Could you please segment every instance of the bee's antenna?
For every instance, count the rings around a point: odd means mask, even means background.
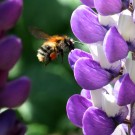
[[[74,41],[74,43],[78,43],[83,45],[83,43],[78,41]]]

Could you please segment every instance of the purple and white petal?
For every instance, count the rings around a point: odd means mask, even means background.
[[[119,32],[126,41],[130,41],[131,42],[135,40],[135,23],[133,22],[132,13],[128,10],[124,10],[120,15],[118,25],[118,30]]]
[[[81,2],[87,6],[91,7],[92,9],[94,6],[94,0],[81,0]]]
[[[66,107],[67,115],[69,119],[72,123],[78,127],[82,127],[82,120],[84,113],[87,109],[88,107],[92,106],[92,102],[91,104],[90,100],[87,99],[82,96],[78,95],[80,94],[76,94],[72,96],[68,99],[68,101]]]
[[[119,14],[116,14],[107,16],[103,16],[99,14],[98,15],[98,19],[101,25],[108,26],[106,27],[110,26],[108,27],[112,26],[116,26],[117,28],[119,18]]]
[[[131,135],[135,135],[135,125],[134,125],[131,130]]]
[[[96,42],[101,41],[104,39],[105,34],[107,30],[102,26],[101,26],[99,22],[96,14],[93,10],[88,7],[84,5],[79,6],[72,14],[71,19],[71,27],[74,34],[79,40],[85,43],[92,43]]]
[[[123,59],[127,56],[128,52],[128,46],[126,42],[119,33],[116,28],[117,27],[111,27],[106,34],[103,42],[104,49],[106,56],[110,63],[112,63],[119,60]]]
[[[123,123],[128,116],[129,111],[127,106],[122,106],[119,108],[119,112],[115,115],[114,119],[116,119],[114,120],[118,122],[116,123]],[[114,109],[115,109],[115,108],[114,107]]]
[[[117,101],[117,104],[121,106],[122,106],[133,103],[134,101],[135,103],[135,85],[131,79],[130,78],[129,74],[127,74],[123,75],[115,84],[114,89],[114,95]]]
[[[98,62],[97,64],[97,62],[87,58],[81,58],[75,63],[74,70],[74,75],[77,82],[82,88],[91,90],[95,90],[100,88],[106,85],[112,80],[113,76],[107,71],[102,68]]]
[[[91,98],[90,90],[82,89],[80,95],[90,100]]]
[[[135,24],[135,10],[134,8],[133,17],[133,21]]]
[[[104,90],[102,87],[101,89],[93,90],[95,91],[90,91],[91,95],[91,98],[93,105],[94,106],[98,108],[102,108],[102,94]]]
[[[107,16],[105,15],[110,15],[114,14],[119,13],[122,11],[122,1],[120,0],[94,0],[94,4],[96,9],[98,12],[99,13],[102,15]]]
[[[98,135],[100,132],[100,135],[110,135],[112,132],[113,134],[113,132],[115,128],[115,124],[112,119],[107,116],[106,113],[99,109],[95,107],[89,107],[85,112],[83,118],[83,131],[84,135]]]
[[[130,77],[130,78],[134,83],[135,85],[135,61],[131,59],[127,58],[125,63],[124,72],[124,73],[128,73]]]
[[[76,61],[80,58],[84,57],[92,59],[92,58],[91,54],[79,49],[75,49],[71,51],[68,56],[68,60],[70,65],[72,69],[74,69],[74,65]]]
[[[96,62],[100,62],[99,51],[101,50],[103,42],[101,41],[93,43],[90,44],[87,44],[88,47],[92,56],[93,60],[98,61]]]
[[[99,43],[96,43],[89,45],[90,53],[91,51],[92,57],[93,59],[100,63],[101,67],[108,70],[109,72],[110,70],[113,76],[117,76],[117,75],[119,72],[121,68],[121,61],[117,61],[113,63],[110,63],[105,55],[105,53],[103,49],[102,42],[97,42]]]
[[[113,88],[111,84],[109,84],[103,87],[107,93],[112,95]]]
[[[131,104],[133,105],[128,105],[129,113],[128,118],[131,119],[132,126],[134,126],[135,124],[135,104]],[[134,129],[135,131],[135,126]],[[131,110],[131,108],[132,108],[132,109]]]
[[[120,124],[120,126],[119,124],[111,135],[127,135],[128,131],[128,128],[126,124]]]
[[[135,0],[129,0],[129,1],[133,6],[134,9],[135,7]]]
[[[109,117],[114,117],[117,113],[118,115],[119,110],[121,107],[117,105],[116,101],[114,96],[105,92],[103,92],[102,97],[102,110],[106,112]]]

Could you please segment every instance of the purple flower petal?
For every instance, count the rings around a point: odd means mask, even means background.
[[[119,124],[115,129],[113,133],[110,135],[128,135],[128,125],[126,124]]]
[[[90,8],[94,7],[94,0],[81,0],[81,2],[87,6],[92,7]]]
[[[82,5],[78,7],[73,13],[71,17],[71,27],[74,34],[78,39],[85,43],[93,43],[99,41],[103,41],[105,34],[107,30],[103,27],[102,27],[98,21],[97,15],[95,14],[93,10],[88,7],[84,5]]]
[[[24,124],[17,120],[15,112],[12,110],[8,110],[4,111],[4,112],[0,114],[0,134],[3,135],[24,135],[26,131],[26,126]]]
[[[133,17],[133,21],[135,24],[135,10],[134,8]]]
[[[29,94],[30,88],[30,80],[26,77],[22,77],[18,79],[8,83],[3,90],[0,91],[0,107],[10,107],[8,108],[16,107],[22,104],[27,98]]]
[[[131,135],[135,135],[135,126],[134,124],[131,130]]]
[[[131,112],[130,111],[131,115],[131,117],[129,116],[131,120],[132,125],[133,127],[135,124],[135,104],[131,104],[133,105],[129,105],[129,109]],[[135,127],[134,126],[134,131],[135,131]],[[132,108],[132,109],[131,110],[131,108]],[[129,114],[129,115],[130,115],[130,114]]]
[[[67,104],[66,108],[68,117],[72,123],[79,127],[82,127],[82,121],[83,115],[87,108],[93,105],[92,104],[90,101],[83,97],[77,94],[76,94],[72,96],[71,96],[68,101]]]
[[[74,71],[74,75],[77,82],[82,88],[92,90],[98,89],[108,84],[112,79],[112,75],[107,71],[103,69],[102,68],[96,61],[91,60],[87,58],[80,58],[75,64]]]
[[[134,101],[135,103],[135,85],[131,79],[130,80],[129,74],[126,74],[122,76],[116,83],[114,87],[114,96],[115,96],[117,100],[117,104],[121,106],[122,106],[133,103]]]
[[[6,0],[2,2],[0,2],[0,31],[3,30],[7,30],[13,27],[13,26],[16,22],[18,19],[20,15],[21,14],[23,1],[21,0]]]
[[[8,71],[0,71],[0,88],[4,87],[6,83],[8,76]]]
[[[106,16],[107,15],[111,15],[116,13],[120,13],[122,10],[122,1],[120,0],[94,0],[94,4],[96,8],[96,9],[101,15],[105,15]]]
[[[19,58],[21,53],[22,46],[21,41],[20,39],[14,36],[8,36],[8,37],[1,39],[0,44],[0,70],[8,70],[12,68]]]
[[[135,23],[133,21],[133,15],[131,11],[127,9],[128,10],[123,10],[120,14],[117,28],[119,32],[122,36],[127,42],[134,42],[135,40]]]
[[[68,60],[70,65],[72,69],[74,69],[74,65],[76,61],[80,58],[85,57],[92,59],[92,55],[91,57],[90,53],[88,53],[79,49],[75,49],[71,51],[68,56]]]
[[[82,89],[81,93],[79,94],[82,96],[90,100],[91,98],[90,90]]]
[[[119,123],[123,123],[127,116],[129,112],[129,111],[127,106],[123,106],[119,111],[118,115],[117,113],[116,116],[113,118]]]
[[[83,133],[86,135],[111,135],[111,134],[114,130],[115,128],[115,124],[112,119],[107,116],[106,113],[99,109],[95,107],[89,107],[85,112],[83,118]]]
[[[105,52],[106,55],[109,61],[109,62],[113,63],[114,62],[122,59],[126,57],[128,53],[128,46],[126,42],[119,33],[115,27],[111,27],[108,32],[107,32],[105,37],[104,40],[103,44]]]

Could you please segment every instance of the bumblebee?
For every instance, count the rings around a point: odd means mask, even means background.
[[[63,36],[56,35],[50,36],[39,29],[37,28],[30,28],[30,30],[33,36],[39,39],[45,40],[44,41],[44,42],[41,46],[37,51],[37,56],[39,61],[41,62],[45,62],[45,64],[47,64],[52,61],[56,59],[60,54],[63,60],[64,52],[70,51],[74,49],[74,43],[73,39],[72,39],[65,35]]]

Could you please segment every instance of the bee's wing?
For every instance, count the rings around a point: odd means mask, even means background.
[[[43,31],[36,27],[29,27],[29,30],[31,33],[35,38],[47,40],[50,36],[47,34],[43,32]]]

